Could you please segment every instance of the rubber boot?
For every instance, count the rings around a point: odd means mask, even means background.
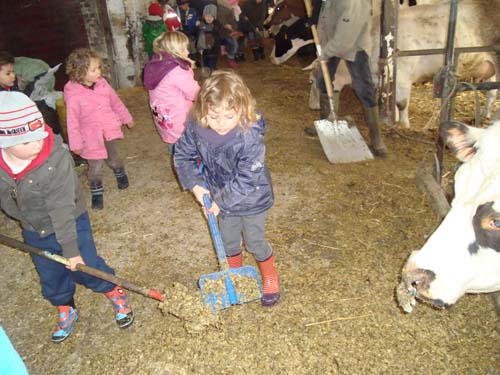
[[[92,209],[97,210],[102,210],[103,208],[103,185],[101,181],[94,181],[90,183],[90,187],[92,202]]]
[[[120,168],[115,170],[114,169],[114,173],[117,181],[117,186],[119,190],[127,189],[129,186],[128,176],[127,175],[124,168]]]
[[[330,113],[330,108],[328,96],[326,93],[320,93],[319,101],[320,103],[320,119],[326,119],[329,117]],[[317,136],[317,132],[315,127],[313,126],[309,126],[304,129],[305,133],[310,136]]]
[[[280,295],[279,279],[277,270],[275,264],[275,259],[273,254],[267,260],[257,263],[263,280],[263,296],[261,300],[262,305],[268,307],[275,305],[279,301]]]
[[[383,158],[386,156],[388,151],[385,145],[381,136],[381,130],[380,132],[381,123],[379,115],[378,105],[370,108],[366,107],[364,108],[365,118],[369,131],[371,146],[374,155]]]
[[[242,267],[243,258],[243,254],[241,251],[240,253],[232,256],[227,256],[227,260],[230,268],[237,268]]]
[[[240,66],[234,61],[236,60],[228,58],[227,60],[227,64],[229,68],[234,69],[236,69]]]
[[[252,52],[254,59],[254,61],[258,61],[260,57],[259,48],[260,47],[254,47],[252,48]]]

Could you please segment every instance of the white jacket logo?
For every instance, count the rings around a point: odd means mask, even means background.
[[[263,165],[260,161],[256,161],[253,165],[252,163],[251,170],[252,172],[257,170],[263,167]]]

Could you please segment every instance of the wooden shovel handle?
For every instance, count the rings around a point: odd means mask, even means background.
[[[134,284],[126,280],[116,276],[88,266],[83,264],[78,264],[76,267],[77,270],[96,277],[129,290],[160,301],[164,300],[163,294],[155,290],[145,288]],[[69,260],[66,258],[48,251],[33,247],[24,243],[0,234],[0,244],[2,244],[22,251],[28,253],[34,254],[67,266],[69,266]]]
[[[327,65],[327,61],[321,58],[322,52],[316,25],[311,24],[311,29],[315,46],[316,48],[317,56],[320,61],[320,65],[322,70],[323,76],[325,83],[330,104],[330,109],[332,113],[334,113],[333,100],[333,93],[332,82]],[[307,16],[310,18],[312,15],[312,7],[311,0],[304,0]]]

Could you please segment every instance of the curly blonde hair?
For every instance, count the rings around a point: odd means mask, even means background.
[[[66,61],[66,73],[71,81],[74,81],[78,83],[83,84],[92,59],[97,59],[100,63],[102,69],[102,60],[100,56],[95,52],[87,48],[79,48],[71,52]]]
[[[250,128],[251,124],[256,122],[258,118],[256,111],[256,102],[248,87],[245,84],[240,76],[231,70],[219,70],[213,72],[209,78],[203,82],[199,93],[193,105],[191,112],[194,119],[203,127],[208,127],[206,119],[210,108],[223,108],[226,110],[233,110],[240,115],[239,126],[246,130]]]

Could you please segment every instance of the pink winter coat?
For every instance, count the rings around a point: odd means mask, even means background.
[[[162,78],[161,65],[165,67],[156,54],[145,68],[145,85],[149,93],[149,100],[155,124],[159,134],[164,142],[174,144],[184,132],[187,115],[200,88],[194,77],[193,69],[185,67],[184,64],[179,65],[167,56],[163,60],[167,67],[165,68],[168,72]]]
[[[132,122],[132,117],[127,109],[114,90],[103,77],[99,79],[92,89],[76,82],[70,81],[64,86],[64,97],[66,105],[67,121],[67,127],[70,150],[81,150],[80,154],[84,159],[98,160],[107,159],[108,155],[103,141],[106,141],[124,138],[121,126]]]

